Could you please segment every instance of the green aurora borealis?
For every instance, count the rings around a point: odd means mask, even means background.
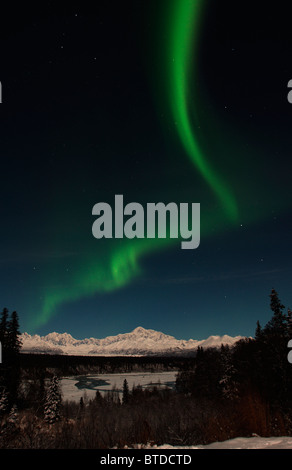
[[[228,218],[233,221],[238,221],[238,209],[235,199],[226,185],[219,177],[211,167],[207,161],[206,157],[202,151],[198,142],[190,119],[188,106],[190,101],[196,101],[191,97],[196,95],[195,90],[189,90],[190,82],[190,61],[193,66],[194,52],[192,48],[193,40],[196,45],[199,41],[200,21],[204,2],[200,1],[185,0],[180,2],[174,2],[174,6],[169,31],[169,69],[168,74],[169,90],[168,94],[176,127],[187,154],[188,154],[197,170],[210,186],[220,201],[222,207]]]
[[[188,102],[195,91],[191,89],[189,64],[191,57],[193,41],[199,41],[200,22],[202,5],[202,1],[180,0],[174,2],[169,19],[167,41],[170,47],[165,52],[165,59],[169,66],[165,73],[168,84],[166,98],[177,126],[177,131],[187,155],[191,158],[194,168],[207,183],[220,202],[223,213],[206,217],[203,225],[204,233],[208,234],[208,226],[217,219],[218,230],[226,225],[225,216],[232,222],[238,221],[238,210],[235,200],[227,186],[210,166],[197,141],[188,112]],[[84,259],[79,267],[77,275],[71,277],[66,287],[54,287],[53,291],[46,290],[42,312],[32,318],[30,327],[34,329],[44,325],[55,314],[64,302],[71,302],[96,293],[106,293],[120,288],[128,284],[140,274],[142,269],[140,261],[143,256],[168,247],[177,241],[167,239],[155,239],[109,241],[103,256],[98,250],[98,263],[93,254],[93,259],[88,260]]]

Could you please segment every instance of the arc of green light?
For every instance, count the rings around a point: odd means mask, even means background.
[[[78,300],[83,297],[87,297],[98,293],[105,293],[115,291],[127,285],[137,277],[141,272],[141,268],[139,264],[139,259],[143,256],[153,252],[174,242],[174,240],[169,239],[138,239],[135,244],[130,240],[124,240],[123,243],[117,245],[104,259],[101,255],[98,260],[94,259],[90,261],[85,262],[84,266],[80,266],[76,275],[71,277],[70,287],[66,288],[62,287],[48,290],[45,296],[42,310],[36,319],[34,318],[30,327],[34,329],[46,324],[61,304]]]
[[[188,112],[187,92],[188,88],[187,74],[190,63],[190,57],[193,34],[198,32],[199,27],[200,11],[202,7],[202,2],[198,0],[175,0],[175,8],[172,12],[171,21],[171,30],[169,46],[170,64],[168,77],[169,83],[168,88],[172,111],[177,123],[177,130],[188,154],[200,173],[212,188],[220,200],[229,217],[235,221],[237,214],[237,209],[235,201],[226,186],[214,172],[205,159],[200,149],[192,128]],[[57,310],[62,303],[76,300],[100,292],[110,292],[127,285],[141,273],[139,262],[142,257],[168,246],[174,240],[146,240],[124,241],[122,245],[111,250],[109,255],[97,260],[84,262],[78,271],[78,275],[72,277],[68,288],[61,287],[47,290],[41,314],[33,320],[33,329],[46,323]],[[225,228],[220,214],[207,214],[208,224],[205,220],[205,235],[210,230],[210,226],[216,221],[217,230]]]
[[[140,265],[141,258],[149,255],[166,248],[172,246],[176,243],[176,239],[161,239],[157,238],[153,239],[146,239],[129,240],[124,240],[116,245],[111,251],[104,256],[99,252],[98,258],[90,256],[90,261],[84,262],[81,266],[77,266],[76,274],[71,276],[68,288],[63,287],[47,289],[42,309],[40,313],[37,317],[32,318],[29,328],[36,329],[46,324],[57,311],[62,304],[79,300],[84,297],[88,297],[97,293],[108,293],[124,287],[137,278],[142,273],[142,269]],[[207,236],[215,225],[218,232],[226,230],[226,225],[219,212],[214,214],[209,213],[204,216],[204,222],[201,228],[201,235]]]
[[[203,4],[203,0],[175,0],[173,9],[171,13],[170,24],[171,33],[166,37],[170,37],[168,58],[169,62],[169,82],[168,92],[172,113],[177,127],[177,131],[185,149],[191,160],[205,180],[213,190],[220,201],[227,216],[232,220],[237,220],[238,212],[236,201],[224,182],[219,177],[211,167],[204,157],[192,128],[188,108],[188,95],[189,69],[193,60],[192,49],[193,38],[197,37],[196,47],[198,43],[198,38],[199,26]]]

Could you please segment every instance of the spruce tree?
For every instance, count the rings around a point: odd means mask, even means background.
[[[279,406],[283,406],[285,402],[289,399],[289,391],[291,380],[290,378],[291,372],[288,367],[287,354],[287,346],[289,338],[289,316],[284,313],[284,306],[279,299],[278,294],[273,288],[270,295],[270,307],[273,313],[273,316],[263,329],[259,354],[261,357],[261,369],[265,379],[265,392],[271,401]]]
[[[62,401],[60,389],[59,380],[57,376],[53,376],[51,380],[49,386],[47,390],[44,407],[44,418],[47,423],[51,424],[55,422],[60,420],[60,413],[61,401]]]
[[[4,308],[1,314],[0,325],[0,341],[2,345],[2,353],[4,353],[3,356],[4,358],[5,354],[4,351],[6,351],[7,344],[8,328],[8,309],[6,308]]]
[[[128,383],[126,379],[124,379],[123,386],[123,393],[122,398],[123,404],[127,404],[129,401],[129,390]]]
[[[13,356],[19,355],[21,347],[22,344],[20,339],[19,322],[18,315],[16,311],[13,311],[11,318],[7,325],[7,336],[9,353]]]
[[[19,382],[20,380],[20,376],[19,355],[21,347],[18,317],[16,311],[12,312],[10,321],[8,317],[8,309],[4,308],[1,314],[0,325],[0,339],[2,347],[2,363],[0,371],[0,386],[6,389],[8,395],[9,407],[10,407],[15,403],[17,403]]]
[[[79,403],[80,411],[82,412],[84,409],[84,405],[85,407],[84,402],[84,401],[83,397],[81,397]]]
[[[278,294],[273,288],[270,295],[270,307],[273,313],[272,317],[265,327],[264,332],[269,335],[285,338],[287,335],[287,318],[283,311],[286,306],[282,305],[279,299]]]
[[[256,324],[255,337],[256,340],[260,340],[262,336],[262,330],[259,320],[258,320]]]
[[[289,340],[292,339],[292,312],[289,307],[287,311],[287,335]]]
[[[20,363],[19,358],[21,345],[20,336],[18,315],[16,311],[12,312],[10,320],[6,322],[6,354],[7,376],[7,388],[9,395],[9,399],[10,405],[17,403],[18,397],[18,393],[20,381]]]

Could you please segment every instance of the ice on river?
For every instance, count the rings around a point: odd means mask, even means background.
[[[134,385],[136,386],[140,385],[143,389],[155,386],[160,387],[165,387],[174,388],[177,371],[173,371],[169,372],[163,372],[155,373],[147,372],[107,374],[97,374],[68,377],[62,378],[60,382],[64,402],[66,400],[79,402],[81,397],[85,396],[89,399],[95,398],[96,390],[102,393],[112,390],[113,386],[118,391],[121,398],[122,394],[123,384],[125,379],[127,380],[130,391]]]

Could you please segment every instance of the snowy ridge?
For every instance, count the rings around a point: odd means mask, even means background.
[[[211,336],[204,340],[179,340],[173,337],[157,331],[141,327],[137,327],[132,332],[108,337],[101,339],[91,338],[87,338],[80,340],[74,339],[69,333],[51,333],[45,336],[31,335],[24,333],[21,335],[22,345],[22,352],[56,354],[79,355],[120,356],[159,355],[163,354],[172,355],[189,354],[196,351],[199,346],[204,348],[213,347],[219,347],[223,344],[231,345],[243,337],[231,337],[227,335],[221,336]]]

